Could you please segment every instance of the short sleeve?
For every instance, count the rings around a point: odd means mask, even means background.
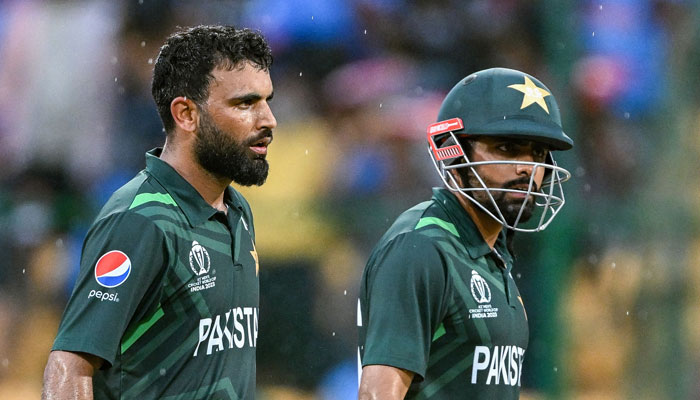
[[[153,222],[141,215],[125,212],[108,216],[95,223],[88,234],[83,247],[80,270],[73,292],[66,307],[53,348],[59,350],[89,353],[97,356],[112,364],[119,353],[121,339],[148,291],[153,289],[157,277],[163,273],[166,266],[166,245],[163,233]]]
[[[407,233],[399,236],[392,240],[382,252],[368,263],[361,292],[361,310],[363,314],[364,346],[362,360],[362,366],[377,364],[388,365],[412,371],[424,378],[433,335],[444,315],[447,292],[446,285],[447,276],[442,256],[431,239],[414,233]]]

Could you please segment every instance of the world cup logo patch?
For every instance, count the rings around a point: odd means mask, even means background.
[[[471,293],[476,302],[480,304],[489,303],[491,300],[491,292],[488,284],[484,278],[479,275],[479,273],[473,270],[471,279],[470,283],[470,287]]]
[[[208,273],[210,269],[210,257],[207,250],[201,245],[196,241],[192,241],[192,248],[189,254],[189,263],[192,270],[197,276],[200,276]]]

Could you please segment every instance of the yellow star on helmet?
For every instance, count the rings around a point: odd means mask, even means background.
[[[549,111],[546,103],[544,97],[552,95],[547,91],[538,87],[526,76],[524,78],[526,84],[516,84],[510,85],[507,87],[522,92],[524,95],[520,109],[523,109],[536,102],[543,110],[549,114]]]

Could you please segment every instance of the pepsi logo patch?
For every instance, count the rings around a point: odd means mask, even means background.
[[[131,261],[125,253],[117,250],[113,250],[104,254],[97,262],[95,268],[95,278],[98,284],[107,288],[113,288],[119,286],[127,280],[131,270]]]

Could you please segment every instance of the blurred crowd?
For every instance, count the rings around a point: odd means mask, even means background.
[[[441,184],[427,155],[424,128],[435,120],[442,97],[462,76],[497,65],[526,71],[547,84],[559,101],[565,129],[575,142],[575,151],[555,156],[574,176],[565,187],[568,205],[544,233],[517,236],[515,274],[530,320],[531,337],[523,374],[524,398],[625,399],[700,399],[700,181],[700,7],[692,0],[572,0],[554,1],[480,0],[127,0],[0,0],[0,399],[38,398],[45,361],[77,272],[82,242],[89,224],[112,192],[144,167],[144,152],[163,143],[164,133],[150,94],[151,70],[161,42],[179,26],[216,23],[250,27],[262,31],[273,48],[274,111],[279,124],[269,156],[272,171],[265,186],[241,189],[253,207],[260,258],[261,314],[258,348],[258,380],[261,399],[354,399],[357,385],[356,313],[359,278],[372,246],[401,211],[430,196],[430,188]]]

